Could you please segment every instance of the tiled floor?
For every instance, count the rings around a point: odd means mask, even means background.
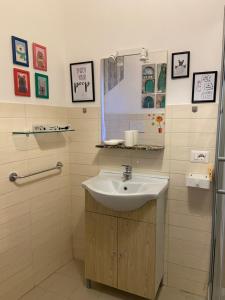
[[[95,284],[92,289],[87,289],[84,284],[84,280],[83,271],[84,267],[82,263],[77,261],[73,261],[57,271],[52,275],[45,280],[37,287],[22,297],[20,300],[99,300],[143,300],[143,298],[138,297],[107,287],[101,285]],[[204,300],[202,298],[178,291],[172,288],[163,287],[160,292],[157,300]]]

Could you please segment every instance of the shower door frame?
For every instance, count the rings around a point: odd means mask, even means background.
[[[215,298],[216,280],[216,273],[218,271],[215,264],[217,261],[216,253],[219,242],[221,242],[219,234],[220,230],[221,210],[219,215],[219,209],[218,209],[221,205],[221,201],[225,201],[221,199],[222,195],[225,195],[225,190],[221,190],[219,186],[220,178],[221,178],[220,173],[221,171],[220,166],[221,162],[225,166],[225,157],[220,157],[221,143],[221,137],[222,133],[225,133],[225,71],[225,8],[224,11],[224,17],[222,50],[221,71],[220,90],[220,94],[218,112],[217,135],[216,141],[215,168],[215,183],[213,186],[213,202],[212,225],[211,252],[210,275],[208,293],[210,300],[223,300],[221,299]],[[221,287],[221,277],[219,282]],[[222,155],[225,156],[225,153]]]

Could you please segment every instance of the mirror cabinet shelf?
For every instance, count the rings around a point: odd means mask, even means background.
[[[167,59],[168,55],[167,51],[147,51],[147,55],[144,60],[140,52],[135,51],[119,51],[118,56],[113,59],[112,56],[102,59],[101,64],[101,125],[101,144],[96,146],[100,148],[114,148],[150,151],[160,150],[164,149],[165,143],[165,127],[166,89]],[[111,140],[126,140],[125,144],[136,145],[132,147],[127,147],[124,145],[105,145],[105,141]],[[126,131],[133,131],[133,138],[131,132]]]

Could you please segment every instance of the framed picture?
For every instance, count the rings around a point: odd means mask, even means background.
[[[27,71],[15,68],[13,69],[14,75],[14,87],[15,95],[20,96],[30,97],[30,73]]]
[[[86,102],[95,101],[94,77],[93,62],[94,61],[86,61],[88,62],[83,62],[70,64],[71,87],[72,97],[72,102]]]
[[[13,63],[18,65],[25,66],[29,67],[29,62],[28,49],[28,45],[27,41],[14,36],[11,37],[12,43],[12,49]]]
[[[37,98],[41,98],[48,99],[49,97],[49,85],[48,76],[43,74],[35,73],[35,84],[36,96]]]
[[[149,94],[145,96],[144,94],[142,97],[142,108],[155,108],[155,94]]]
[[[35,43],[32,44],[33,52],[33,65],[34,69],[40,70],[43,71],[47,71],[47,51],[46,47],[43,46]]]
[[[214,102],[215,102],[216,98],[217,77],[217,71],[212,71],[210,72],[201,72],[193,73],[193,77],[192,98],[192,103]]]
[[[172,79],[187,78],[189,77],[190,59],[190,51],[188,51],[184,52],[172,53],[172,70],[171,75]]]

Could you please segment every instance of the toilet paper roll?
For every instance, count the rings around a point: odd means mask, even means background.
[[[134,146],[134,135],[132,130],[127,130],[129,131],[124,131],[125,139],[125,146],[130,147]]]
[[[139,131],[137,130],[132,130],[133,134],[133,141],[134,145],[137,145],[138,143],[138,135]]]

